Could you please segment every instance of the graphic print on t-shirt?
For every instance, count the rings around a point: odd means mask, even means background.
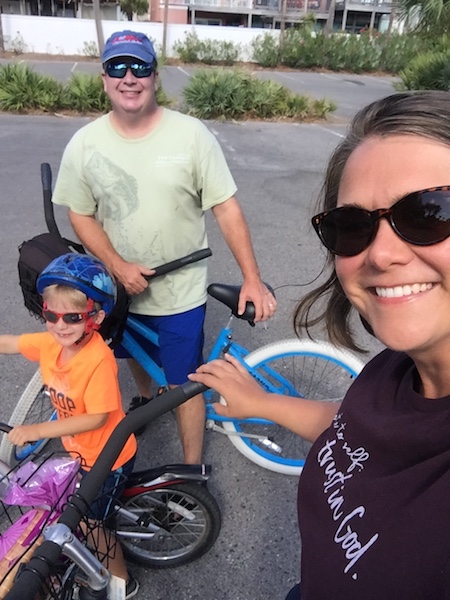
[[[63,419],[70,417],[77,413],[77,408],[75,403],[70,396],[70,386],[68,376],[64,374],[61,373],[57,374],[53,374],[51,381],[47,388],[52,403],[57,412],[58,418]]]
[[[368,452],[362,447],[350,448],[345,438],[346,423],[342,419],[342,413],[338,413],[334,418],[332,427],[335,437],[326,439],[324,445],[317,451],[317,461],[324,473],[323,491],[327,496],[327,501],[335,527],[334,542],[340,546],[345,555],[347,562],[344,568],[344,573],[349,574],[355,581],[358,577],[357,568],[357,563],[378,539],[379,535],[376,531],[369,539],[361,539],[358,533],[358,525],[364,517],[366,510],[364,506],[349,507],[346,498],[345,487],[347,482],[364,470],[365,463],[370,458]],[[338,467],[337,463],[342,465],[344,461],[348,464],[345,469]]]

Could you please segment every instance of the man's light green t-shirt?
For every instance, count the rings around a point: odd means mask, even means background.
[[[184,256],[207,246],[204,211],[231,198],[237,189],[218,141],[201,121],[165,108],[160,122],[147,136],[137,139],[124,138],[113,129],[108,115],[103,116],[79,130],[70,141],[65,150],[53,195],[53,203],[67,206],[76,213],[83,215],[96,215],[116,250],[123,259],[141,264],[151,268]],[[206,300],[207,270],[205,260],[153,280],[146,291],[133,297],[131,310],[135,313],[158,316],[180,313],[202,305]]]

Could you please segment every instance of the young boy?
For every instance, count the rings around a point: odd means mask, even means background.
[[[101,323],[114,307],[116,292],[116,286],[105,266],[97,259],[86,255],[73,253],[61,256],[50,263],[38,278],[37,287],[43,298],[43,314],[47,328],[47,332],[19,335],[0,335],[0,352],[4,354],[21,353],[30,360],[39,362],[42,376],[58,416],[58,420],[16,427],[7,435],[11,443],[20,445],[39,439],[60,437],[66,451],[79,454],[83,458],[82,473],[90,469],[116,426],[124,417],[119,389],[117,364],[112,352],[98,332]],[[120,497],[123,487],[120,482],[132,472],[137,448],[135,436],[130,436],[104,485],[114,497]],[[118,545],[115,558],[108,566],[112,574],[124,579],[126,583],[126,599],[130,598],[138,592],[139,583],[128,575],[121,549]],[[106,502],[93,503],[90,517],[100,520],[105,516]]]

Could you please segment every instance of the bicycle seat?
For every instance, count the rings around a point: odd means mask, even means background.
[[[235,286],[224,284],[213,283],[208,286],[207,291],[209,295],[221,302],[231,309],[233,315],[238,318],[248,321],[254,327],[255,309],[253,303],[249,302],[246,303],[246,309],[242,315],[237,314],[239,297],[241,286]]]

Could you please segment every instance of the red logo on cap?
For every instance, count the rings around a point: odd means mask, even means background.
[[[112,42],[113,44],[117,43],[126,42],[134,42],[141,43],[141,39],[131,34],[127,34],[125,35],[119,36],[113,39]]]

